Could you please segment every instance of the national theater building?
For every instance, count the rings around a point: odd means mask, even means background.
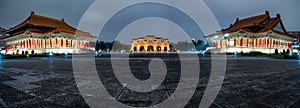
[[[279,52],[283,52],[288,50],[292,51],[292,44],[295,38],[289,35],[284,26],[281,20],[281,17],[278,13],[275,18],[271,18],[268,11],[264,12],[266,13],[260,15],[254,16],[248,18],[242,19],[237,18],[234,24],[232,24],[227,28],[217,32],[216,34],[205,36],[211,43],[211,48],[220,53],[226,53],[243,52],[247,53],[252,51],[265,53],[275,53],[276,48]]]
[[[170,43],[168,39],[164,39],[159,37],[151,36],[153,35],[148,35],[148,36],[137,38],[139,39],[133,39],[131,42],[131,51],[134,52],[155,52],[153,53],[158,52],[166,52],[170,51]]]
[[[6,41],[6,54],[21,54],[27,51],[30,55],[31,52],[38,53],[47,53],[51,52],[56,53],[84,53],[91,52],[90,43],[91,39],[95,37],[86,32],[84,32],[72,27],[65,22],[64,19],[59,20],[43,16],[36,15],[33,11],[30,16],[24,21],[20,24],[8,30],[4,31],[4,33],[10,35],[0,39]]]

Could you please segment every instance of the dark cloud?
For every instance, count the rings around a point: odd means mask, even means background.
[[[0,26],[1,26],[8,29],[9,28],[14,26],[20,23],[26,19],[30,14],[31,11],[35,11],[37,14],[44,15],[55,18],[59,19],[64,18],[69,24],[73,26],[77,26],[78,22],[85,11],[94,1],[95,0],[1,0],[0,3]]]
[[[231,23],[234,23],[235,19],[238,18],[243,18],[263,13],[267,10],[269,10],[272,16],[274,16],[278,13],[281,14],[283,22],[285,25],[286,29],[290,31],[294,31],[296,30],[300,31],[300,20],[299,22],[300,16],[299,12],[300,10],[300,6],[299,8],[300,1],[298,0],[246,0],[204,0],[205,2],[213,12],[218,20],[221,27],[224,28],[228,27]]]

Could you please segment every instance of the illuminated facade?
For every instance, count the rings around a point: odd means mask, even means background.
[[[169,40],[158,37],[152,36],[148,35],[150,36],[141,37],[143,38],[133,39],[131,42],[131,51],[134,52],[155,52],[153,53],[158,52],[169,52],[170,50],[170,44]]]
[[[68,25],[64,20],[65,19],[60,20],[47,17],[38,15],[36,15],[33,11],[30,16],[26,20],[20,24],[8,30],[4,31],[8,36],[0,39],[6,41],[6,54],[23,54],[27,51],[30,55],[32,52],[37,53],[47,53],[51,52],[56,53],[84,53],[91,52],[90,47],[90,40],[95,37],[86,32],[81,31]]]
[[[279,52],[292,51],[292,44],[296,39],[288,34],[282,22],[279,13],[274,18],[270,18],[268,10],[263,14],[243,19],[237,18],[236,22],[226,29],[223,29],[215,34],[205,37],[210,40],[211,45],[210,49],[213,49],[219,53],[225,53],[244,52],[246,53],[249,52],[275,53],[275,49]]]

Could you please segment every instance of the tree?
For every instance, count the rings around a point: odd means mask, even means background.
[[[95,51],[98,52],[100,49],[100,44],[98,40],[97,39],[95,47]]]
[[[275,54],[278,54],[278,49],[275,49]]]
[[[288,49],[287,48],[286,54],[290,54],[290,50]]]
[[[194,43],[195,47],[197,51],[204,50],[205,50],[207,46],[204,41],[200,40],[198,40],[198,41]]]

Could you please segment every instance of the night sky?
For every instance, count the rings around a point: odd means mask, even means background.
[[[235,21],[236,18],[244,18],[249,16],[261,14],[268,10],[271,12],[271,16],[275,17],[276,13],[280,13],[285,26],[288,31],[300,31],[300,13],[299,15],[300,7],[300,0],[290,0],[286,1],[282,0],[204,0],[215,16],[219,23],[221,28],[226,28]],[[87,10],[94,1],[95,0],[0,0],[0,27],[8,28],[13,27],[23,21],[29,16],[31,11],[35,11],[36,14],[43,15],[59,19],[64,18],[67,23],[74,27],[76,27],[85,11]],[[78,28],[84,31],[90,32],[92,34],[97,36],[99,31],[91,29],[83,28]],[[173,41],[177,41],[174,38]]]

